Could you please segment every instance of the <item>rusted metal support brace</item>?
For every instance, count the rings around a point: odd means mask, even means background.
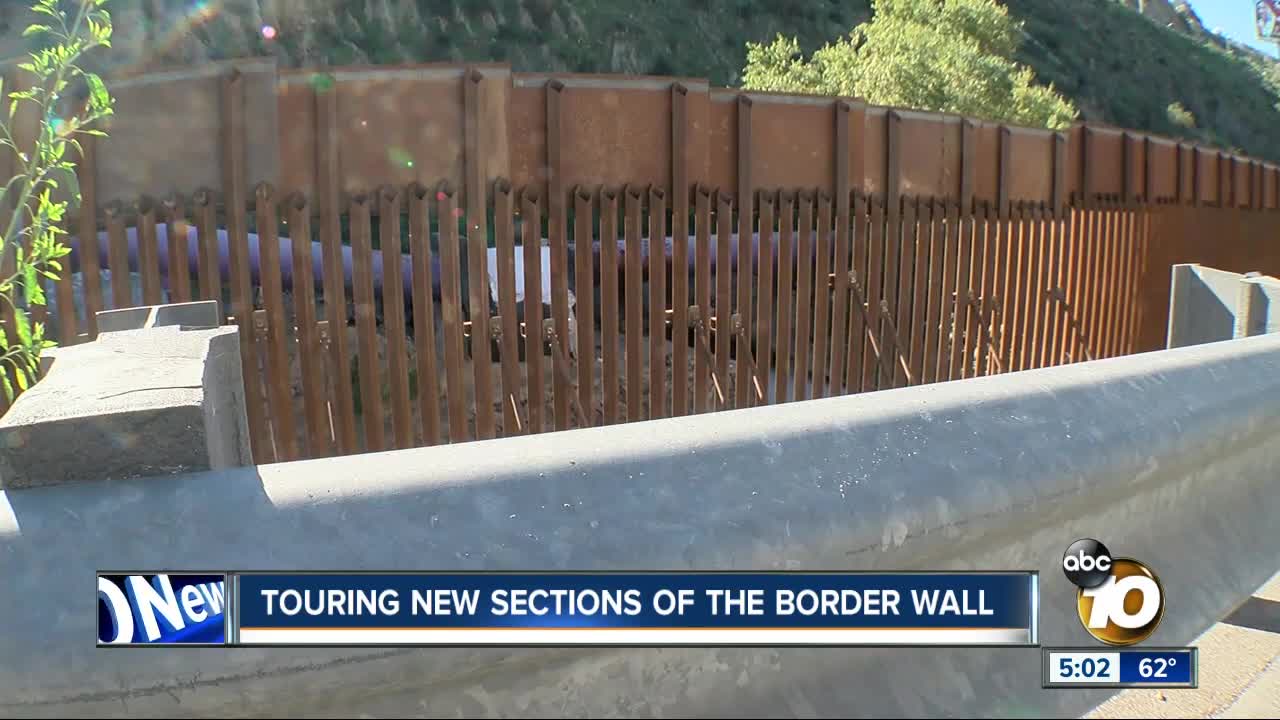
[[[1068,302],[1062,287],[1053,287],[1047,291],[1050,296],[1062,305],[1066,317],[1077,340],[1080,344],[1086,359],[1091,362],[1095,358],[1090,350],[1088,339],[1076,319],[1071,306]],[[1068,359],[1071,359],[1070,351],[1064,348]]]

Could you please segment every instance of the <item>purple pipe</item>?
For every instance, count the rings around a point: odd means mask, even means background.
[[[283,289],[290,290],[293,286],[293,255],[291,239],[282,237],[278,241]],[[163,286],[167,288],[169,263],[168,228],[163,224],[157,224],[158,264]],[[218,254],[221,283],[225,288],[230,281],[228,231],[220,229],[218,233]],[[259,235],[248,234],[249,260],[251,284],[257,287],[261,278],[261,260],[259,250]],[[321,243],[313,241],[311,249],[312,271],[317,294],[322,291],[323,256]],[[199,260],[196,228],[188,229],[187,246],[187,271],[193,275],[197,272]],[[138,239],[136,228],[126,228],[129,267],[132,272],[139,272]],[[349,292],[353,289],[352,247],[342,246],[345,289]],[[400,260],[406,300],[412,296],[412,260],[406,255]],[[380,293],[382,289],[383,260],[381,251],[374,250],[372,256],[375,292]],[[109,255],[109,244],[106,232],[99,232],[98,237],[99,262],[105,266]],[[72,248],[70,259],[72,273],[80,269],[79,239],[72,237],[69,244]],[[440,299],[440,268],[438,258],[432,258],[433,296]]]
[[[286,291],[293,288],[293,256],[291,239],[282,237],[278,239],[282,285]],[[163,286],[167,288],[169,268],[168,226],[161,223],[156,226],[158,264]],[[224,288],[230,281],[228,233],[220,228],[218,235],[219,274]],[[249,260],[252,285],[257,286],[261,278],[260,240],[257,234],[248,234]],[[312,269],[317,294],[322,291],[323,259],[321,242],[311,242]],[[186,267],[193,276],[197,271],[199,260],[196,228],[188,229]],[[406,306],[411,306],[412,290],[412,258],[406,254],[401,259],[402,280]],[[134,273],[139,269],[137,228],[126,228],[129,268]],[[375,293],[381,294],[383,281],[383,260],[381,251],[375,250],[372,254],[373,284]],[[352,248],[344,245],[342,251],[345,290],[349,293],[353,290]],[[439,255],[432,255],[432,292],[436,301],[441,298]],[[78,272],[80,267],[79,239],[72,237],[69,244],[73,248],[70,258],[71,272]],[[105,263],[109,255],[109,242],[106,232],[99,232],[98,239],[99,262]],[[753,234],[751,240],[752,273],[756,272],[759,259],[759,234]],[[688,266],[691,277],[695,272],[696,260],[696,242],[694,237],[689,237]],[[673,239],[669,236],[664,239],[663,253],[669,273],[672,267]],[[730,237],[730,262],[736,266],[740,247],[737,234]],[[619,239],[617,273],[624,272],[625,241]],[[592,246],[596,267],[600,269],[600,241],[593,241]],[[642,259],[647,262],[651,250],[648,238],[641,242]],[[710,256],[710,264],[714,276],[718,254],[713,246]],[[574,266],[574,247],[569,247],[569,266]],[[776,263],[778,255],[777,242],[772,244],[772,254]],[[465,290],[461,299],[465,306],[469,297]],[[569,273],[570,284],[574,279],[574,273]]]

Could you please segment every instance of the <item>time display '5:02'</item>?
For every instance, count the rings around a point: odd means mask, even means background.
[[[1195,648],[1130,649],[1094,651],[1083,648],[1045,649],[1044,654],[1044,687],[1108,686],[1113,687],[1195,687],[1197,681],[1196,664],[1197,654]]]

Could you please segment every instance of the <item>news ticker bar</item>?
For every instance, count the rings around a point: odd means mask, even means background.
[[[1196,688],[1198,684],[1198,648],[1099,649],[1079,648],[1042,648],[1043,687],[1050,688]]]
[[[394,572],[207,572],[102,572],[98,574],[99,645],[278,646],[1038,646],[1039,577],[1035,572],[911,573],[831,572]]]

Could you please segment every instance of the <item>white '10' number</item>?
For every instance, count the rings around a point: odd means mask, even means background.
[[[1093,599],[1092,607],[1088,622],[1090,628],[1104,628],[1111,622],[1122,628],[1131,630],[1140,628],[1148,624],[1156,615],[1160,608],[1160,589],[1152,578],[1141,575],[1129,575],[1117,581],[1113,576],[1100,586],[1083,590],[1084,595]],[[1124,607],[1124,600],[1130,591],[1142,592],[1143,602],[1137,613],[1129,614]]]

